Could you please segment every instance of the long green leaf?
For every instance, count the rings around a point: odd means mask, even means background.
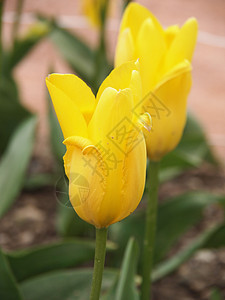
[[[5,153],[0,162],[0,218],[4,215],[13,203],[18,195],[23,185],[24,180],[27,167],[31,156],[34,140],[34,135],[36,124],[36,118],[32,117],[22,123],[13,135]]]
[[[180,265],[186,261],[198,250],[202,248],[204,248],[207,243],[208,240],[221,229],[221,226],[224,228],[224,225],[217,225],[216,226],[207,230],[193,241],[192,243],[183,250],[175,255],[171,258],[157,265],[153,272],[152,277],[153,281],[156,281],[162,278],[176,270]]]
[[[216,288],[214,288],[211,293],[210,298],[210,300],[223,300],[223,298],[222,294],[220,290]]]
[[[48,186],[55,186],[56,179],[52,174],[48,173],[37,173],[39,174],[34,174],[25,179],[24,185],[24,189],[31,191],[38,190],[42,188],[44,188]]]
[[[43,299],[66,300],[85,300],[89,298],[91,284],[92,274],[92,270],[87,269],[79,270],[80,269],[72,271],[65,271],[55,272],[42,276],[40,276],[22,283],[21,288],[24,295],[25,300],[38,300]],[[104,274],[102,286],[102,293],[104,294],[109,288],[115,280],[116,275],[117,277],[117,272],[105,269]]]
[[[131,238],[128,243],[124,256],[120,274],[116,291],[116,297],[115,299],[119,300],[128,299],[132,300],[136,300],[139,298],[138,295],[135,285],[135,278],[137,265],[138,255],[138,245],[134,238]]]
[[[155,251],[155,263],[156,263],[163,259],[168,252],[184,233],[201,220],[203,211],[207,206],[216,203],[222,204],[225,199],[225,196],[220,196],[204,192],[190,192],[178,196],[168,200],[159,206],[158,212],[157,229]],[[140,247],[142,247],[143,235],[144,234],[145,212],[143,208],[126,219],[110,226],[111,239],[120,245],[119,252],[119,256],[124,251],[127,240],[128,241],[129,237],[133,235],[139,243]],[[114,262],[117,263],[118,259],[117,257]]]
[[[49,95],[48,96],[47,98],[48,102],[48,118],[50,129],[50,134],[51,148],[54,155],[59,166],[62,168],[63,164],[63,157],[66,151],[66,148],[64,144],[63,143],[64,138],[63,137],[62,131],[59,124]]]
[[[137,266],[138,254],[138,245],[134,238],[130,238],[130,239],[127,245],[123,259],[121,269],[119,275],[116,279],[114,283],[109,290],[104,296],[102,300],[115,300],[113,299],[121,300],[126,299],[135,300],[139,299],[139,297],[135,284],[135,278]]]
[[[23,120],[24,120],[31,115],[19,102],[19,98],[18,97],[16,84],[12,78],[4,78],[0,82],[0,156],[6,148],[10,138],[12,134]]]
[[[7,72],[12,72],[13,69],[31,50],[35,46],[44,38],[51,32],[52,27],[50,22],[39,21],[28,28],[27,34],[24,37],[17,39],[14,46],[8,55],[7,70],[8,68]]]
[[[211,248],[215,249],[216,248],[225,247],[225,225],[221,225],[218,229],[207,241],[204,246],[206,248]]]
[[[54,243],[49,245],[27,250],[25,250],[13,253],[7,254],[8,261],[18,281],[22,281],[30,277],[43,273],[70,267],[74,267],[82,263],[92,260],[94,256],[95,246],[93,242],[78,240],[70,240],[62,242]]]
[[[202,218],[202,214],[204,209],[209,205],[220,202],[225,196],[220,196],[213,194],[205,192],[191,192],[189,193],[183,194],[165,202],[161,205],[160,205],[157,224],[157,236],[156,240],[155,261],[156,262],[160,261],[168,252],[171,248],[182,235]]]
[[[5,300],[21,300],[23,299],[21,293],[14,277],[7,260],[0,248],[0,299]]]
[[[86,241],[77,239],[73,239],[60,242],[56,242],[48,245],[36,247],[29,249],[14,252],[6,254],[8,260],[12,270],[14,274],[18,281],[23,281],[31,277],[48,272],[63,269],[70,267],[74,267],[86,262],[93,260],[95,248],[95,244],[91,241]],[[115,244],[108,242],[107,245],[107,250],[110,251],[116,249]]]
[[[70,267],[74,267],[82,263],[92,260],[94,256],[95,244],[91,242],[79,240],[71,240],[55,243],[45,246],[38,247],[7,254],[7,257],[12,270],[18,281],[22,281],[30,277],[38,275],[47,272],[61,269]]]

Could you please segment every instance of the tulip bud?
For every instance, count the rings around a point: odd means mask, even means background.
[[[65,172],[69,180],[69,194],[71,203],[79,216],[83,219],[99,228],[106,227],[125,218],[135,210],[141,200],[145,183],[146,161],[146,145],[142,130],[150,127],[150,117],[147,113],[140,118],[139,110],[135,108],[142,98],[142,90],[138,62],[129,62],[113,70],[100,87],[96,99],[84,82],[74,75],[51,74],[46,80],[56,113],[64,135],[67,151],[64,157]]]
[[[152,130],[145,134],[147,147],[148,156],[151,160],[156,161],[160,160],[163,156],[175,148],[180,141],[186,121],[186,105],[187,99],[191,86],[191,61],[197,37],[197,21],[193,18],[188,20],[180,29],[177,25],[171,26],[164,30],[159,22],[152,13],[142,6],[136,3],[131,3],[125,10],[121,24],[116,51],[115,60],[115,65],[118,66],[127,61],[139,59],[140,67],[140,72],[143,88],[143,99],[139,104],[140,108],[140,112],[148,112],[152,118]]]

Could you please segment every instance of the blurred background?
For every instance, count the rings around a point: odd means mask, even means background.
[[[222,61],[225,62],[225,2],[221,0],[212,1],[208,0],[204,0],[190,1],[186,0],[146,1],[140,0],[139,3],[144,5],[152,11],[157,17],[164,27],[177,23],[180,27],[189,17],[197,17],[199,24],[199,30],[198,41],[193,62],[193,85],[191,93],[188,100],[189,107],[197,116],[206,130],[206,134],[214,150],[219,154],[221,158],[225,158],[225,116],[224,84],[225,72]],[[49,40],[43,40],[32,51],[18,66],[15,70],[15,77],[17,78],[20,88],[21,98],[25,105],[33,111],[38,113],[40,120],[40,134],[43,139],[40,151],[42,154],[46,152],[46,104],[45,100],[46,90],[44,82],[45,78],[50,66],[54,67],[54,71],[62,73],[71,72],[71,70]],[[82,13],[82,1],[73,1],[41,0],[37,2],[32,0],[24,0],[20,31],[24,32],[34,22],[36,13],[42,13],[48,16],[57,18],[62,26],[77,34],[91,45],[96,45],[97,41],[97,32],[96,28],[90,27],[88,20]],[[109,45],[110,57],[113,58],[119,25],[120,21],[122,1],[117,0],[111,13],[107,28],[107,41]],[[13,18],[16,6],[16,0],[8,0],[5,5],[4,20],[4,36],[6,41],[12,28]]]
[[[2,18],[2,43],[5,53],[2,64],[6,71],[1,83],[2,97],[8,96],[15,89],[21,107],[1,108],[0,130],[5,142],[0,151],[0,190],[7,186],[6,196],[0,200],[0,245],[4,251],[14,251],[28,247],[58,241],[67,237],[93,238],[93,229],[77,218],[64,197],[67,183],[62,168],[62,155],[64,151],[57,136],[61,137],[48,96],[45,84],[45,77],[52,71],[62,73],[76,73],[76,63],[73,59],[78,48],[89,53],[85,46],[79,44],[80,39],[93,51],[98,47],[99,35],[98,28],[92,25],[82,10],[82,1],[74,0],[23,0],[5,0]],[[168,249],[167,258],[181,250],[202,232],[214,225],[217,220],[223,222],[224,212],[217,204],[205,200],[207,193],[213,193],[214,198],[225,194],[225,175],[224,171],[225,143],[225,0],[173,0],[155,1],[140,0],[139,3],[144,5],[157,17],[164,27],[174,24],[182,25],[189,17],[196,17],[199,23],[199,35],[193,62],[193,85],[188,101],[188,107],[197,124],[191,122],[180,148],[162,164],[162,186],[160,192],[160,198],[163,204],[167,198],[179,197],[181,193],[193,192],[198,203],[206,201],[204,205],[196,207],[193,200],[193,207],[183,213],[190,222],[185,222],[183,231],[176,235]],[[178,268],[175,273],[160,280],[155,285],[155,300],[180,299],[218,299],[209,296],[225,293],[225,253],[224,246],[225,236],[221,234],[221,245],[217,247],[199,247],[192,258]],[[106,26],[106,35],[108,69],[102,73],[106,74],[112,64],[122,11],[123,1],[117,0],[112,3]],[[114,243],[121,243],[121,237],[117,234],[122,223],[112,229],[111,238]],[[16,133],[21,145],[31,145],[19,151],[16,142],[11,139]],[[17,130],[23,120],[28,121],[22,131]],[[17,171],[15,166],[21,160],[21,168]],[[26,161],[22,162],[23,152],[27,155]],[[168,223],[173,219],[173,215],[168,214]],[[195,209],[200,209],[198,216],[194,215]],[[62,34],[61,29],[72,35]],[[41,24],[36,25],[38,20],[42,20]],[[36,120],[32,119],[33,114],[37,116]],[[12,181],[14,175],[17,185]],[[199,191],[204,191],[200,198]],[[9,158],[4,154],[9,152]],[[10,129],[6,134],[5,128]],[[180,215],[178,210],[175,215]],[[19,21],[15,24],[17,17]]]

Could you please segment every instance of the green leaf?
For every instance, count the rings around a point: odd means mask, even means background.
[[[172,199],[168,199],[167,201],[160,205],[159,210],[157,224],[157,232],[155,250],[155,262],[160,261],[168,252],[171,248],[182,235],[199,221],[201,220],[203,211],[208,205],[215,203],[219,203],[225,196],[220,196],[204,192],[192,192],[180,195]]]
[[[136,212],[131,215],[127,218],[110,226],[109,229],[109,235],[112,241],[113,241],[119,245],[119,248],[116,253],[116,256],[113,261],[113,266],[119,267],[121,263],[121,259],[125,250],[127,244],[131,236],[135,237],[140,247],[140,249],[142,249],[142,245],[144,234],[144,230],[145,214],[144,210],[137,210]]]
[[[210,237],[204,247],[207,248],[216,248],[225,247],[225,225],[221,225],[217,231]]]
[[[61,169],[63,168],[63,157],[66,151],[66,147],[63,143],[64,137],[63,139],[63,134],[61,129],[57,118],[49,95],[48,93],[48,118],[50,129],[50,134],[51,148],[54,155],[56,159],[56,161]]]
[[[84,300],[89,299],[90,290],[91,286],[92,274],[93,270],[85,269],[81,270],[77,269],[79,270],[54,272],[43,276],[36,277],[21,284],[21,288],[24,295],[25,300],[38,300],[42,299],[67,300]],[[104,271],[102,287],[102,295],[106,292],[115,280],[117,272],[105,269]]]
[[[176,243],[183,234],[198,222],[201,220],[203,211],[207,206],[216,203],[220,204],[225,200],[225,196],[220,196],[204,192],[191,192],[169,199],[165,202],[159,205],[158,212],[155,251],[155,263],[156,263],[163,259],[168,252]],[[124,250],[125,244],[129,240],[129,236],[134,236],[138,242],[142,251],[142,242],[144,237],[145,215],[144,209],[137,211],[126,219],[118,223],[112,225],[110,228],[111,239],[117,243],[120,247],[118,253],[119,257]],[[114,262],[117,263],[118,259],[117,257]]]
[[[18,281],[22,281],[30,277],[38,275],[42,273],[65,268],[70,267],[74,267],[87,261],[93,260],[95,248],[94,242],[90,241],[84,241],[76,239],[66,241],[54,243],[46,246],[37,247],[12,253],[7,254],[8,261]]]
[[[23,299],[21,293],[17,284],[14,277],[7,260],[0,248],[0,299],[5,300],[21,300]]]
[[[23,122],[14,133],[6,150],[0,161],[0,193],[1,197],[0,202],[0,218],[4,215],[13,203],[18,195],[20,191],[23,186],[26,170],[28,166],[32,152],[33,145],[34,141],[34,135],[36,124],[36,118],[32,117]]]
[[[41,173],[37,174],[34,174],[25,179],[24,184],[24,189],[31,191],[38,190],[45,187],[50,186],[54,186],[56,181],[56,179],[52,174],[46,173]]]
[[[217,161],[212,152],[206,138],[203,130],[201,126],[193,115],[189,113],[187,118],[187,122],[185,128],[182,139],[176,149],[167,155],[162,159],[161,164],[160,180],[163,181],[170,179],[177,175],[186,169],[193,167],[197,167],[201,165],[205,161],[215,164],[217,164]]]
[[[223,298],[222,294],[219,289],[215,288],[214,288],[211,293],[210,300],[223,300]]]
[[[37,276],[37,275],[52,271],[79,266],[85,262],[92,261],[94,257],[95,247],[95,243],[92,241],[77,239],[69,239],[63,241],[50,244],[42,246],[35,247],[28,249],[13,252],[6,254],[7,259],[14,274],[18,281],[23,281],[31,277]],[[116,245],[114,243],[107,241],[107,250],[111,251],[116,249]]]
[[[20,105],[18,97],[16,85],[12,78],[4,78],[0,83],[0,126],[1,130],[0,135],[0,156],[4,150],[5,150],[10,138],[12,134],[19,124],[31,115],[24,107]]]
[[[22,38],[17,39],[14,46],[8,55],[8,65],[7,63],[8,72],[12,72],[12,70],[29,52],[35,46],[44,38],[51,32],[52,27],[50,22],[39,21],[29,27],[25,36]]]
[[[115,300],[113,299],[121,300],[126,299],[135,300],[139,299],[139,297],[135,284],[135,277],[137,265],[138,255],[138,245],[134,238],[130,238],[130,239],[127,245],[123,259],[121,269],[119,275],[116,279],[114,283],[109,290],[104,296],[102,300]]]
[[[171,258],[157,265],[153,271],[152,277],[153,281],[156,281],[162,278],[176,270],[178,267],[186,261],[198,250],[205,247],[209,239],[221,229],[221,226],[224,227],[224,225],[216,225],[216,226],[207,230],[198,237],[189,245],[183,250],[178,253]]]
[[[138,255],[138,245],[134,238],[130,238],[124,256],[120,274],[116,291],[116,298],[114,299],[121,300],[126,299],[135,300],[139,299],[137,291],[135,285],[135,278],[137,265]]]

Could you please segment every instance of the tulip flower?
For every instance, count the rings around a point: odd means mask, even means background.
[[[193,18],[188,19],[184,25],[180,28],[176,25],[170,26],[164,30],[159,22],[153,14],[144,7],[136,3],[130,3],[125,11],[121,24],[115,59],[115,65],[118,66],[125,62],[132,60],[139,59],[140,65],[140,71],[143,87],[143,98],[139,104],[143,111],[148,111],[152,117],[153,126],[151,132],[146,134],[146,140],[148,156],[152,161],[158,161],[166,154],[175,148],[180,141],[186,121],[186,104],[191,85],[191,61],[196,42],[197,34],[197,21]]]
[[[142,97],[142,90],[138,62],[129,62],[113,70],[99,88],[96,98],[89,87],[80,79],[74,75],[51,74],[46,80],[47,86],[51,96],[56,113],[64,135],[67,151],[64,157],[65,172],[69,180],[69,194],[71,203],[79,216],[84,220],[94,225],[98,228],[103,228],[121,220],[131,214],[139,204],[144,190],[146,166],[146,147],[142,132],[143,126],[148,127],[150,123],[148,113],[141,117],[133,110]]]
[[[102,12],[105,8],[106,4],[107,4],[108,0],[82,0],[82,8],[83,12],[88,18],[92,26],[97,27],[101,27],[101,24]]]

